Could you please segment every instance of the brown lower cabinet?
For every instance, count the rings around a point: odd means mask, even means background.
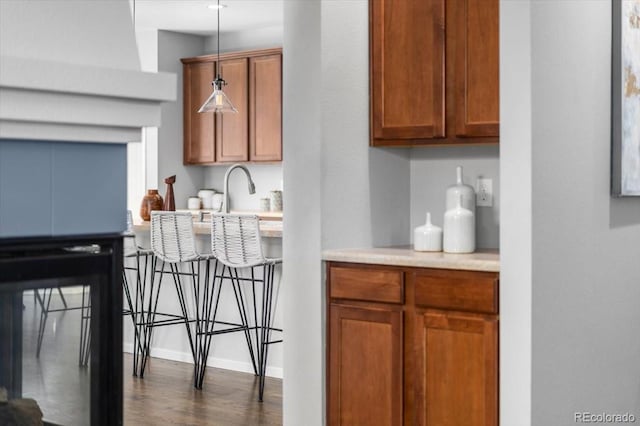
[[[327,330],[327,416],[330,425],[414,425],[437,426],[498,426],[498,273],[327,262],[328,325]]]

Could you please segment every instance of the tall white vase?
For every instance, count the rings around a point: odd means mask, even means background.
[[[443,251],[450,253],[471,253],[475,251],[475,220],[474,213],[462,206],[463,195],[459,194],[455,207],[446,211],[444,218],[444,228]]]
[[[463,171],[461,166],[456,166],[456,183],[447,188],[446,193],[446,211],[453,209],[456,205],[458,197],[462,195],[462,207],[471,211],[475,217],[476,205],[476,201],[475,192],[472,186],[463,183]]]

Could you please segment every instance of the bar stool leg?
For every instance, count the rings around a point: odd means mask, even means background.
[[[141,301],[142,306],[148,302],[148,307],[145,313],[144,308],[140,317],[140,327],[141,347],[139,357],[139,377],[143,378],[148,359],[150,356],[150,349],[158,302],[164,274],[165,263],[163,262],[159,271],[160,273],[156,284],[157,265],[158,259],[154,257],[152,260],[152,272],[149,287],[149,293],[146,292],[146,285],[144,282],[141,284],[142,288]]]
[[[153,281],[155,274],[155,269],[158,261],[152,255],[144,255],[144,268],[142,276],[140,276],[140,257],[138,254],[136,257],[136,287],[134,309],[134,331],[133,358],[133,375],[143,377],[144,370],[142,364],[142,357],[146,355],[146,320],[147,316],[145,312],[145,303],[147,291],[147,272],[150,268],[150,276],[149,280]],[[152,287],[151,283],[148,285]]]
[[[176,264],[170,264],[171,272],[173,277],[178,299],[183,317],[185,326],[187,333],[190,347],[194,361],[194,365],[197,361],[196,351],[195,348],[193,334],[191,328],[184,291],[178,268]],[[196,376],[196,373],[194,373],[194,380]],[[197,278],[193,277],[194,281]],[[197,318],[195,322],[198,322]],[[197,364],[196,366],[195,365],[197,371]],[[195,379],[194,384],[195,386]]]
[[[229,268],[233,289],[238,309],[241,319],[241,323],[244,329],[245,338],[252,363],[253,370],[255,375],[258,375],[258,371],[255,352],[251,337],[251,330],[249,324],[249,319],[247,313],[244,292],[243,292],[239,275],[237,268]],[[255,284],[254,268],[251,268],[251,281]],[[255,303],[254,305],[254,319],[255,317]]]
[[[208,285],[209,279],[208,266],[206,270],[204,293],[202,301],[203,312],[200,318],[202,325],[200,329],[203,336],[202,341],[203,350],[199,362],[201,366],[196,377],[196,388],[202,389],[206,370],[206,364],[210,350],[217,314],[223,278],[217,274],[218,266],[218,260],[216,260],[213,268],[214,272],[211,277],[211,286]],[[224,265],[222,275],[224,275]]]
[[[45,330],[49,312],[53,289],[49,288],[45,288],[43,290],[43,294],[41,297],[38,289],[35,289],[36,297],[41,307],[40,318],[38,333],[37,344],[36,357],[40,356],[41,349]]]
[[[91,291],[89,285],[82,285],[81,319],[80,344],[79,355],[79,364],[82,368],[88,365],[90,354],[90,348],[91,332],[90,328],[91,314]]]
[[[134,309],[133,302],[126,272],[126,269],[123,269],[122,273],[123,287],[127,304],[129,311],[129,315],[131,319],[134,331],[134,340],[132,349],[134,353],[133,360],[133,370],[132,375],[135,376],[137,375],[137,369],[135,353],[135,348],[137,344],[138,340],[138,330],[136,324],[136,312]]]
[[[270,344],[275,342],[271,342],[271,334],[273,322],[273,299],[274,277],[275,265],[265,265],[264,268],[267,271],[264,273],[265,283],[263,290],[263,296],[262,335],[261,349],[262,355],[262,362],[260,374],[259,393],[259,401],[263,401],[268,354]]]

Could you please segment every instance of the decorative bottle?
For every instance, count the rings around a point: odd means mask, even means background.
[[[164,179],[164,181],[167,185],[165,198],[163,207],[165,211],[175,211],[175,201],[173,189],[173,185],[176,180],[176,176],[174,175]]]
[[[463,171],[461,166],[456,166],[456,183],[447,188],[446,193],[446,211],[455,208],[459,194],[462,195],[462,207],[472,212],[475,217],[476,205],[476,201],[475,192],[472,186],[463,183]]]
[[[438,252],[442,250],[442,230],[440,227],[436,226],[431,223],[431,216],[430,212],[426,212],[426,221],[425,225],[415,228],[414,233],[414,251],[427,251]]]
[[[444,217],[444,227],[443,250],[448,253],[472,253],[475,249],[475,218],[473,212],[467,209],[462,206],[463,199],[463,195],[459,193],[455,207],[446,211]]]
[[[146,194],[143,199],[141,204],[140,213],[141,218],[145,221],[150,221],[150,215],[152,210],[163,210],[163,200],[159,193],[157,189],[148,189]]]

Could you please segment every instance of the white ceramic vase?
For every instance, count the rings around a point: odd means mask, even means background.
[[[426,212],[426,221],[425,225],[415,228],[414,233],[414,250],[419,251],[430,251],[437,252],[442,250],[442,229],[439,227],[432,224],[430,212]]]
[[[453,209],[456,207],[457,200],[460,195],[462,196],[462,207],[471,211],[475,216],[476,206],[476,199],[475,192],[472,186],[463,183],[463,171],[461,166],[456,166],[456,183],[447,188],[446,193],[446,211]]]
[[[201,200],[202,208],[205,209],[211,209],[212,207],[212,198],[215,194],[215,190],[202,189],[198,191],[198,196]]]
[[[475,249],[475,218],[473,212],[463,207],[462,204],[463,197],[461,193],[458,197],[455,207],[446,211],[444,218],[444,227],[443,250],[448,253],[472,253]]]

